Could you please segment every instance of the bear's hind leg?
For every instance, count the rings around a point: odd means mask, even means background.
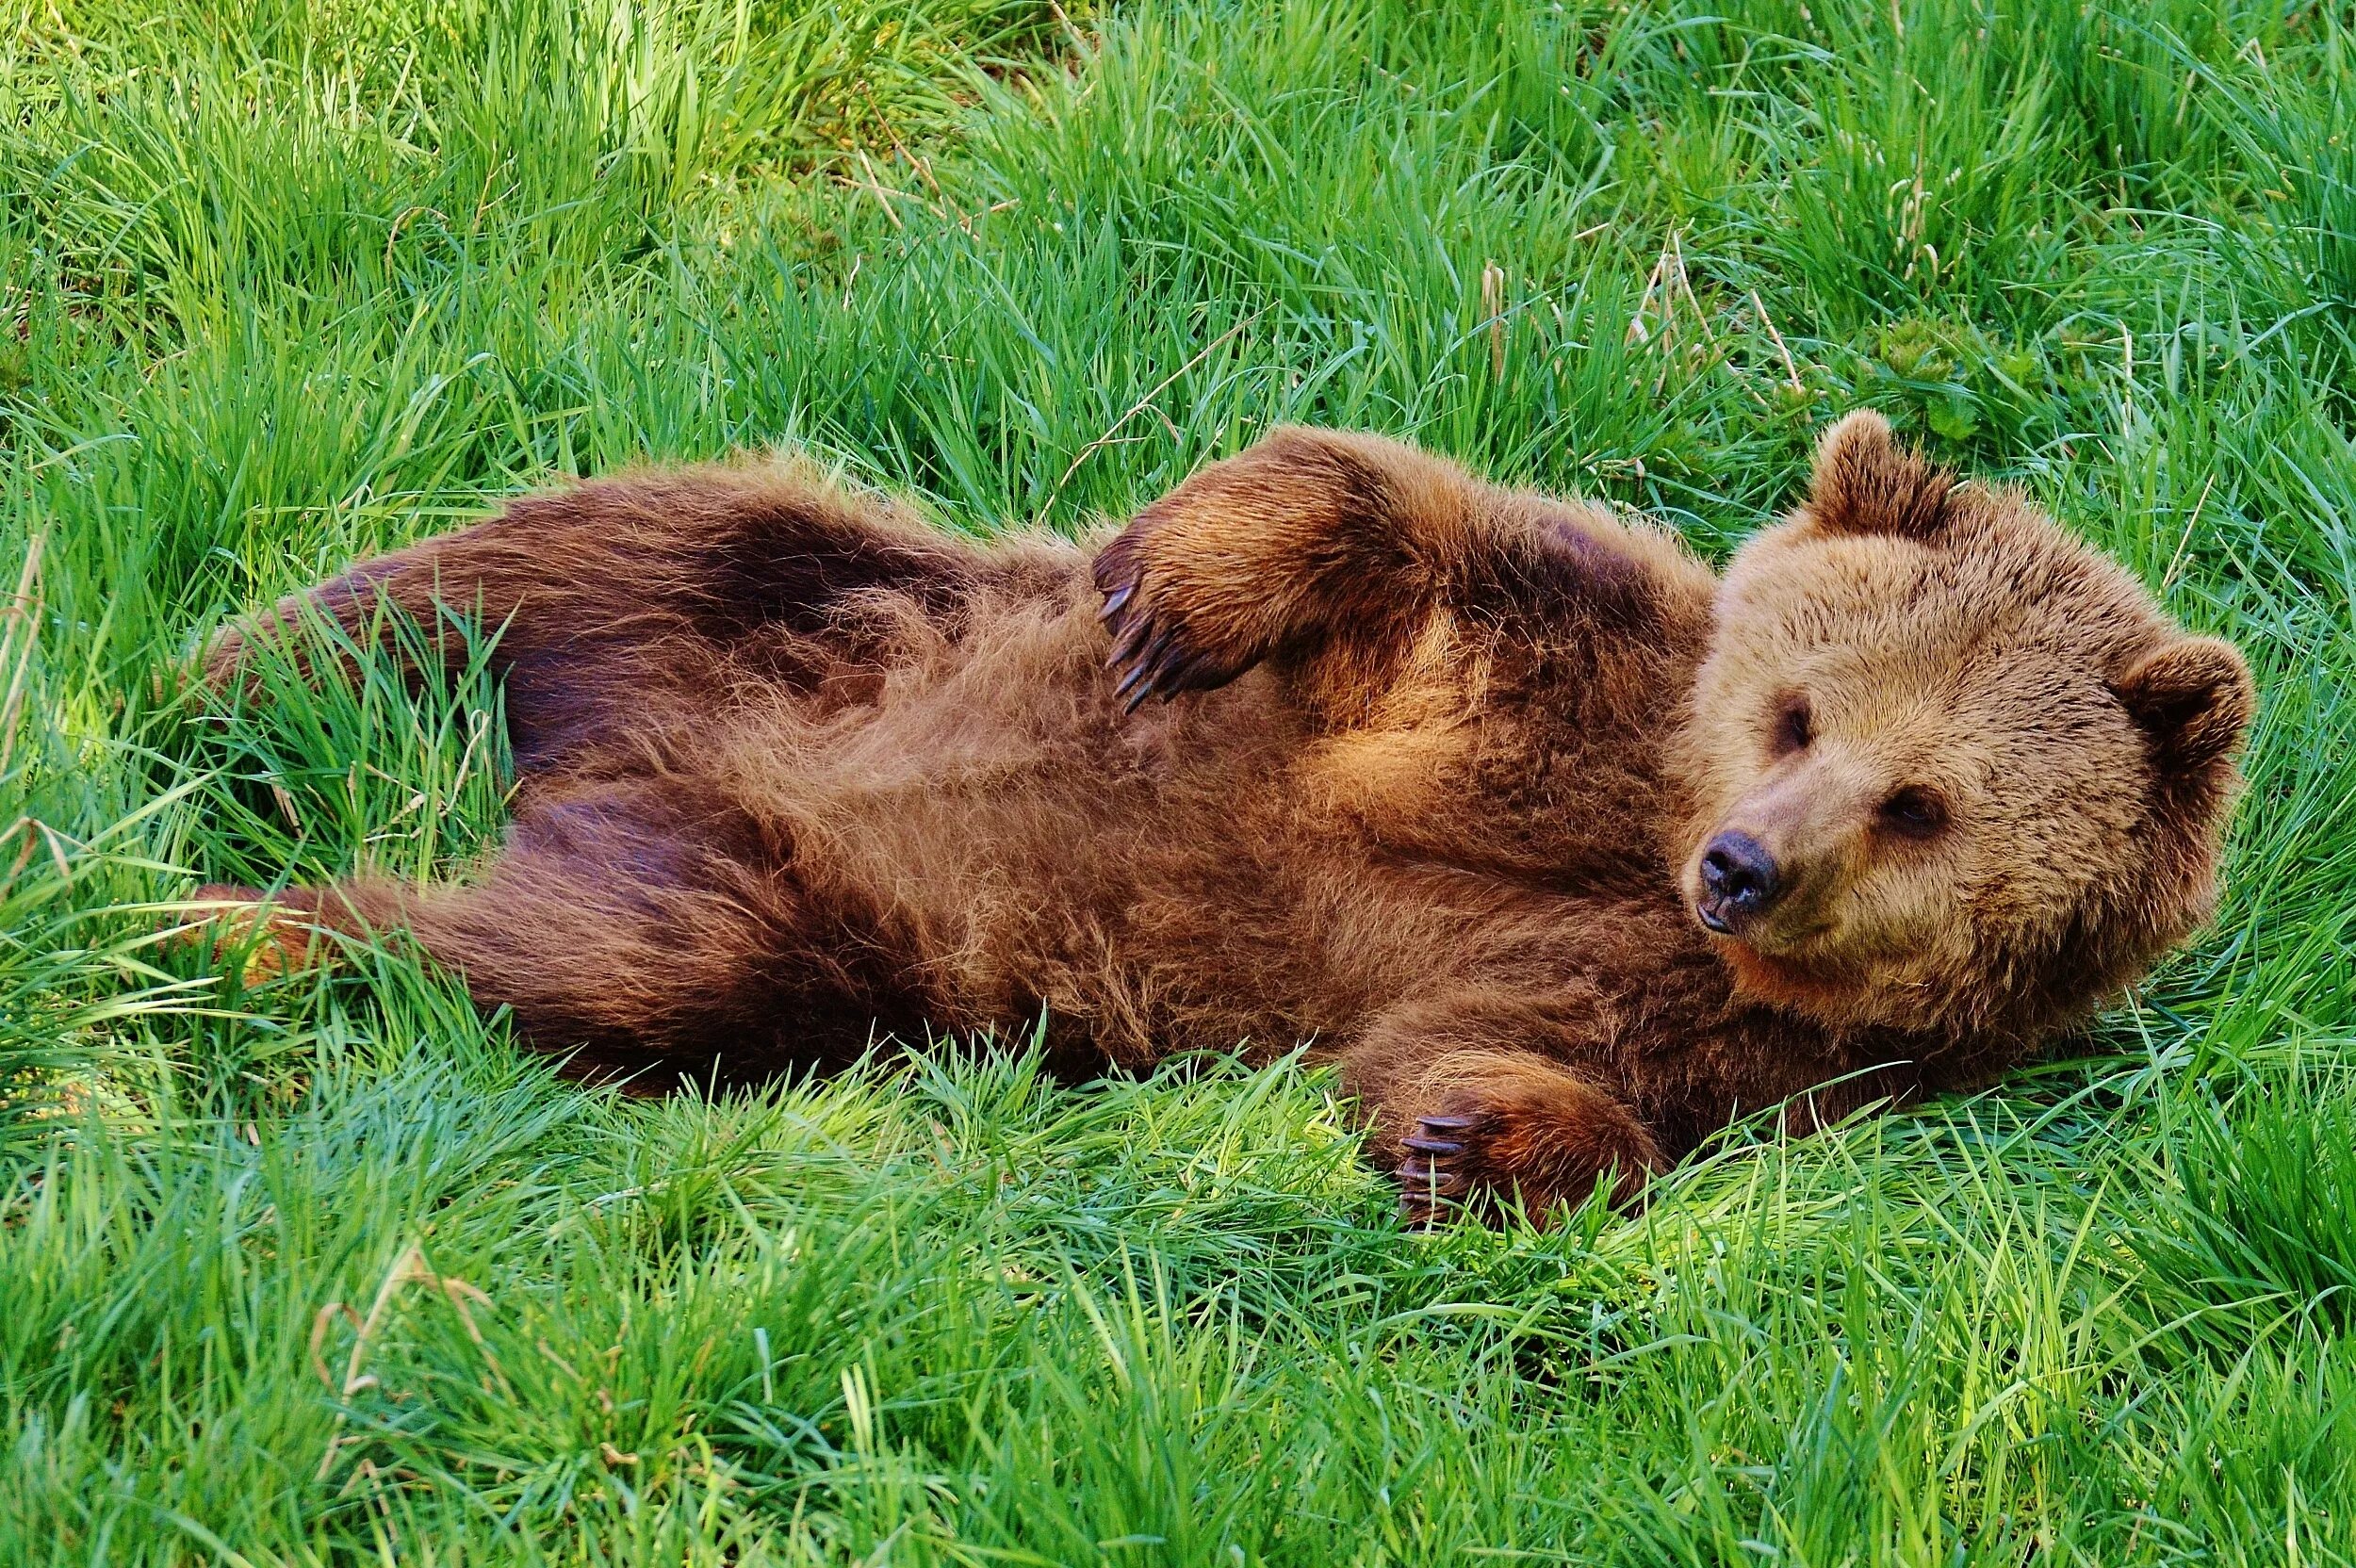
[[[658,1090],[692,1079],[748,1080],[793,1069],[843,1067],[882,1035],[921,1029],[924,1004],[875,935],[817,908],[794,880],[790,849],[725,800],[683,798],[679,779],[621,785],[541,804],[517,819],[508,846],[474,883],[423,890],[367,878],[318,890],[290,890],[264,913],[216,919],[215,930],[248,938],[266,975],[317,955],[322,931],[361,939],[405,939],[462,977],[479,1007],[510,1009],[519,1032],[537,1048],[565,1054],[575,1076],[625,1076],[636,1089]]]
[[[628,475],[514,500],[499,517],[359,564],[342,576],[286,597],[251,623],[221,630],[205,654],[205,678],[218,688],[242,680],[254,645],[321,619],[362,646],[382,636],[388,609],[418,625],[434,656],[454,664],[466,645],[440,623],[446,613],[470,618],[499,638],[490,662],[506,684],[506,710],[520,769],[538,775],[619,736],[708,712],[713,693],[729,687],[731,662],[749,656],[758,674],[793,684],[827,674],[783,650],[843,653],[842,607],[876,593],[899,596],[928,614],[948,615],[984,573],[983,553],[924,526],[885,500],[850,493],[791,463]]]

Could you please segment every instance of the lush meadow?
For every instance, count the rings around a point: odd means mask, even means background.
[[[2356,29],[2344,7],[2164,0],[1171,3],[1068,9],[1010,0],[0,0],[0,1562],[2356,1562]],[[1715,551],[1792,498],[1814,429],[1868,401],[1951,460],[2021,483],[2144,576],[2188,624],[2240,639],[2266,695],[2217,927],[2056,1062],[1994,1091],[1789,1144],[1740,1128],[1632,1220],[1589,1209],[1557,1231],[1402,1233],[1319,1074],[1210,1064],[1080,1088],[940,1049],[838,1083],[637,1102],[564,1084],[443,979],[399,956],[252,988],[156,937],[199,880],[455,873],[498,832],[505,776],[498,692],[478,675],[418,698],[381,668],[353,689],[225,709],[187,692],[188,653],[219,619],[559,476],[785,443],[919,498],[945,528],[1091,527],[1283,418],[1407,433],[1503,476],[1651,509]]]

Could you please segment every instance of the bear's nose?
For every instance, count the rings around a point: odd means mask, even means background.
[[[1765,847],[1747,834],[1729,830],[1716,835],[1705,848],[1699,867],[1701,894],[1696,910],[1704,923],[1715,931],[1729,932],[1769,908],[1781,890],[1777,865]]]

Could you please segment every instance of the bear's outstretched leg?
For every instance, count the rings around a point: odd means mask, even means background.
[[[478,1006],[511,1009],[520,1032],[539,1048],[568,1054],[575,1074],[630,1075],[633,1087],[658,1089],[711,1074],[745,1079],[796,1067],[841,1067],[881,1035],[921,1027],[923,1001],[873,930],[852,931],[842,915],[820,916],[794,880],[791,848],[731,805],[669,779],[612,787],[540,804],[517,820],[508,847],[474,884],[424,890],[370,879],[279,893],[266,910],[224,912],[213,927],[231,939],[253,937],[263,974],[293,967],[332,937],[411,942],[462,976]],[[202,897],[237,899],[235,890],[208,889]]]
[[[1378,1150],[1403,1150],[1397,1170],[1402,1219],[1431,1224],[1454,1204],[1487,1212],[1516,1200],[1534,1219],[1583,1201],[1606,1180],[1613,1201],[1626,1206],[1637,1200],[1648,1177],[1666,1164],[1658,1141],[1629,1107],[1544,1050],[1548,1040],[1563,1041],[1571,1025],[1562,1009],[1538,1000],[1471,994],[1401,1005],[1383,1015],[1356,1045],[1341,1053],[1344,1086],[1358,1097],[1371,1122],[1368,1140]]]
[[[984,558],[880,499],[851,495],[792,465],[645,473],[514,500],[499,517],[365,563],[340,577],[283,600],[250,625],[224,629],[205,654],[205,677],[218,687],[237,681],[254,644],[319,615],[362,645],[379,634],[386,608],[416,621],[450,662],[465,645],[436,623],[444,612],[478,619],[484,633],[499,633],[493,666],[507,680],[507,710],[519,767],[535,773],[623,727],[641,727],[669,705],[692,706],[725,684],[716,664],[758,638],[771,661],[786,656],[793,633],[834,633],[842,603],[862,593],[889,589],[940,613],[968,592]]]

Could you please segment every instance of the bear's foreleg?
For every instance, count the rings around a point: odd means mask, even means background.
[[[1455,1206],[1489,1213],[1514,1201],[1542,1224],[1554,1210],[1581,1204],[1603,1183],[1617,1205],[1636,1202],[1648,1177],[1667,1164],[1656,1138],[1629,1106],[1565,1063],[1561,1051],[1574,1023],[1564,1010],[1540,1000],[1473,994],[1393,1008],[1339,1057],[1345,1088],[1358,1097],[1370,1123],[1369,1152],[1380,1162],[1403,1152],[1396,1165],[1403,1219],[1430,1224]]]
[[[1451,465],[1383,437],[1288,428],[1195,475],[1148,508],[1099,551],[1092,567],[1128,701],[1218,687],[1268,658],[1348,662],[1353,652],[1386,665],[1407,648],[1432,608],[1435,591],[1485,534],[1483,488]]]

